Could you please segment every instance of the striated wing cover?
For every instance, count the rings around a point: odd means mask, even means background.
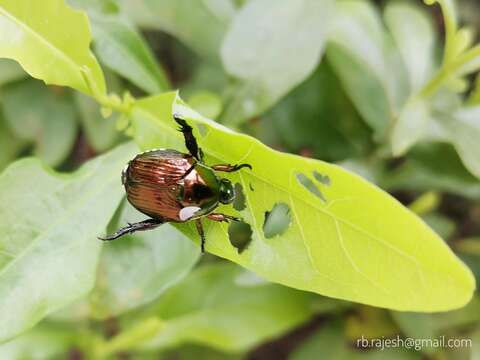
[[[174,150],[154,150],[137,155],[129,164],[123,177],[124,186],[127,192],[127,200],[140,211],[153,218],[162,218],[174,221],[179,221],[179,212],[182,207],[178,200],[178,196],[180,188],[177,183],[181,180],[185,173],[193,164],[194,160],[190,155],[184,154]]]

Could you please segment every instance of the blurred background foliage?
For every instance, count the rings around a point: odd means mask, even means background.
[[[385,1],[372,2],[369,7],[350,13],[340,32],[330,36],[319,23],[332,20],[328,9],[335,1],[322,1],[325,10],[320,17],[307,13],[302,23],[295,22],[295,5],[278,10],[267,1],[245,0],[70,0],[70,5],[87,10],[92,25],[93,48],[107,74],[108,88],[120,94],[127,90],[138,96],[179,88],[183,98],[201,114],[254,136],[275,149],[338,163],[379,185],[425,219],[450,245],[480,279],[480,165],[480,112],[475,109],[462,117],[466,127],[438,120],[443,130],[423,128],[422,112],[415,103],[408,109],[406,125],[393,131],[390,127],[409,96],[440,65],[445,28],[439,6],[427,7],[419,0],[403,1],[405,7],[393,8]],[[443,359],[480,359],[480,299],[477,295],[466,308],[443,314],[400,313],[326,298],[268,283],[235,265],[205,254],[200,260],[197,250],[185,237],[167,226],[155,232],[126,237],[102,253],[95,290],[88,297],[49,317],[23,336],[0,346],[0,359],[77,359],[103,357],[126,359]],[[69,89],[49,86],[30,78],[14,61],[0,60],[0,170],[18,158],[33,155],[59,170],[67,171],[127,140],[119,131],[127,126],[125,119],[100,108],[93,100]],[[386,338],[398,335],[403,337],[432,338],[442,335],[472,339],[473,348],[361,350],[355,345],[358,337]],[[440,117],[468,99],[473,106],[478,103],[475,81],[477,66],[473,65],[432,101],[430,114]],[[459,21],[477,34],[480,30],[480,3],[476,0],[458,0],[457,5]],[[110,224],[111,229],[139,215],[122,206]],[[284,49],[284,58],[274,58],[262,44]],[[392,44],[410,40],[399,49],[412,52],[399,54]],[[306,54],[300,49],[298,42],[311,44]],[[259,36],[258,47],[243,46]],[[407,68],[397,66],[402,57]],[[327,37],[326,45],[317,39]]]

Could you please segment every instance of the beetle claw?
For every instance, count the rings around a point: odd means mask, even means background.
[[[246,163],[244,164],[239,164],[234,166],[234,171],[237,171],[241,169],[242,168],[249,168],[251,171],[253,168],[250,164],[246,164]]]
[[[242,219],[237,217],[229,216],[227,217],[225,217],[223,221],[227,223],[229,223],[231,221],[240,222],[244,220]]]

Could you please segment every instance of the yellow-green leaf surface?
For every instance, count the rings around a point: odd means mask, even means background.
[[[57,174],[43,167],[37,159],[20,160],[4,170],[0,179],[0,343],[31,327],[48,314],[68,304],[87,293],[94,285],[96,268],[102,243],[96,237],[104,232],[106,226],[123,195],[122,189],[114,185],[120,183],[119,171],[137,149],[129,143],[87,163],[78,171],[70,175]]]
[[[91,37],[88,19],[85,13],[71,9],[61,0],[44,0],[40,1],[22,0],[0,0],[0,57],[9,58],[17,60],[29,74],[50,84],[69,86],[90,95],[96,90],[100,93],[105,92],[105,85],[102,71],[89,48]],[[84,79],[86,75],[90,79],[90,87]],[[94,91],[91,87],[96,87]]]
[[[207,251],[235,262],[272,281],[296,288],[315,292],[325,295],[392,309],[430,312],[447,310],[463,306],[470,300],[475,286],[474,278],[469,270],[425,223],[389,195],[365,180],[335,165],[272,150],[250,137],[236,133],[199,115],[189,108],[173,92],[137,101],[132,113],[136,140],[142,148],[165,147],[184,149],[183,140],[171,115],[177,113],[193,125],[201,147],[205,153],[207,163],[251,163],[253,170],[245,169],[225,176],[242,186],[247,206],[239,213],[230,206],[220,206],[219,211],[243,217],[253,230],[252,240],[244,251],[240,252],[229,241],[227,224],[212,223],[206,219]],[[290,210],[290,225],[284,233],[267,239],[262,231],[265,215],[278,203],[287,204]],[[192,226],[179,225],[198,242]],[[309,190],[298,180],[308,184]]]

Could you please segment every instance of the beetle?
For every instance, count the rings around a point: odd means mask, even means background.
[[[191,126],[183,119],[174,114],[173,119],[180,125],[178,130],[183,133],[188,154],[172,149],[156,149],[143,152],[130,161],[122,172],[121,179],[126,192],[127,199],[135,208],[150,217],[146,220],[135,223],[131,223],[112,234],[98,239],[105,241],[109,241],[117,239],[124,235],[153,229],[167,222],[181,223],[194,220],[201,240],[201,251],[205,252],[205,236],[202,223],[202,218],[206,217],[211,220],[219,222],[241,221],[241,219],[225,214],[214,212],[220,204],[231,204],[235,198],[235,193],[233,185],[228,179],[219,177],[216,172],[234,172],[244,168],[252,169],[251,164],[241,164],[237,165],[223,164],[208,166],[203,159],[203,152],[198,145]]]

